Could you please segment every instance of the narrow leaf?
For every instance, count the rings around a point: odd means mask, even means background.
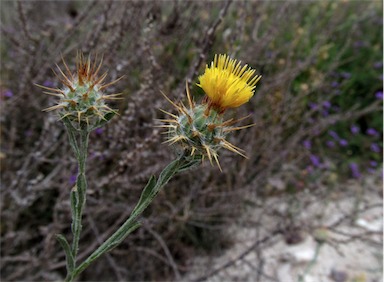
[[[80,155],[79,154],[79,149],[76,138],[75,134],[77,131],[73,126],[68,118],[69,117],[65,117],[61,120],[65,123],[64,124],[66,127],[69,139],[70,144],[74,151],[76,156]]]
[[[128,235],[139,227],[140,223],[135,220],[149,205],[160,190],[171,178],[181,170],[185,170],[192,167],[201,161],[200,160],[192,159],[186,159],[184,155],[180,155],[179,158],[170,163],[160,174],[158,181],[153,175],[149,180],[143,190],[140,198],[137,204],[133,210],[130,216],[118,230],[92,253],[87,259],[76,268],[74,272],[74,278],[83,271],[96,259],[106,252],[111,250],[124,240]]]
[[[135,218],[142,212],[141,208],[145,202],[152,193],[152,192],[156,185],[156,178],[153,176],[151,176],[140,197],[139,201],[133,210],[131,214],[130,218]],[[140,212],[139,210],[140,208]]]
[[[178,172],[180,165],[180,161],[181,160],[177,159],[172,162],[160,173],[158,182],[157,183],[158,189],[159,189],[167,183],[172,177],[174,175]]]
[[[192,159],[194,160],[189,160],[185,162],[187,163],[182,164],[179,168],[178,172],[180,172],[196,167],[201,164],[201,159]]]
[[[100,120],[96,125],[91,128],[91,130],[94,130],[103,126],[112,119],[115,115],[115,113],[113,112],[109,112],[104,115],[103,119]]]
[[[142,225],[138,222],[134,222],[126,226],[124,223],[124,228],[119,230],[114,234],[97,249],[82,263],[75,269],[74,276],[76,276],[82,272],[85,269],[94,261],[102,255],[107,252],[111,250],[117,246],[120,243],[132,232]]]
[[[168,182],[174,175],[180,171],[180,167],[181,161],[180,159],[176,159],[169,164],[160,174],[156,183],[155,178],[151,177],[148,183],[145,188],[144,188],[138,203],[134,209],[131,214],[130,219],[134,219],[140,215],[147,207],[163,186],[165,186]],[[184,165],[185,166],[188,164]]]
[[[127,226],[125,230],[110,243],[107,247],[104,252],[107,252],[111,250],[121,243],[127,236],[141,226],[141,223],[139,222],[133,222],[131,225]]]
[[[60,244],[64,250],[66,255],[67,267],[67,269],[68,273],[72,273],[75,267],[75,261],[69,244],[63,235],[59,234],[56,234],[56,237]]]
[[[75,190],[76,186],[72,189],[72,190],[70,194],[71,209],[72,219],[72,226],[71,224],[72,233],[74,234],[76,229],[77,229],[76,213],[77,209],[78,203],[77,191]]]

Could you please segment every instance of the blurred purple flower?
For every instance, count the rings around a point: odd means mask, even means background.
[[[380,100],[383,100],[383,91],[379,91],[375,93],[375,97]]]
[[[380,61],[376,62],[373,64],[373,67],[379,69],[383,67],[383,63]]]
[[[310,108],[310,109],[315,110],[319,107],[318,106],[316,103],[310,102],[308,104]]]
[[[337,81],[333,81],[331,84],[332,87],[335,88],[339,86],[339,83]]]
[[[323,107],[324,107],[328,109],[333,105],[328,101],[325,101],[322,103]]]
[[[347,140],[343,139],[339,140],[339,145],[343,147],[347,146],[348,144]]]
[[[347,79],[349,79],[351,77],[351,73],[347,72],[341,72],[340,74],[342,78]]]
[[[311,141],[307,139],[303,141],[303,145],[306,149],[310,150],[308,149],[311,149]]]
[[[11,90],[7,89],[4,93],[3,95],[8,98],[14,97],[13,96],[13,92]]]
[[[102,128],[97,128],[95,131],[95,132],[97,135],[101,135],[103,133],[104,129]]]
[[[274,52],[270,51],[266,51],[266,55],[268,58],[272,58],[274,54]]]
[[[342,93],[340,89],[337,89],[334,91],[335,95],[340,95]]]
[[[325,117],[326,117],[330,114],[329,113],[327,110],[323,110],[322,112],[322,116]]]
[[[358,48],[363,47],[366,45],[366,42],[362,41],[358,41],[354,42],[354,47]]]
[[[332,110],[336,112],[339,112],[340,111],[340,107],[336,106],[332,106]]]
[[[331,140],[327,140],[329,141],[326,141],[326,145],[330,148],[336,147],[335,146],[335,142]]]
[[[360,172],[357,164],[355,163],[350,163],[350,165],[349,166],[352,173],[352,176],[355,178],[359,178],[361,177],[361,173]]]
[[[47,80],[43,82],[43,86],[49,87],[53,88],[55,86],[53,82],[48,80]]]
[[[338,73],[335,71],[331,71],[330,74],[330,76],[334,77],[338,77]]]
[[[318,129],[313,129],[312,131],[311,129],[311,135],[312,133],[315,137],[316,136],[320,135],[321,131]]]
[[[373,136],[378,136],[379,134],[377,130],[373,128],[368,128],[366,132],[368,135]]]
[[[99,161],[100,159],[101,161],[106,159],[106,158],[105,154],[99,154],[98,157]]]
[[[351,133],[354,134],[354,135],[359,133],[360,131],[360,127],[356,125],[352,125],[350,128]]]
[[[375,173],[375,169],[371,168],[367,168],[367,170],[369,173],[374,174]]]
[[[371,143],[370,147],[371,151],[376,152],[374,153],[379,153],[380,151],[380,146],[376,143]]]
[[[318,167],[321,165],[320,158],[318,156],[311,154],[310,157],[311,163],[312,161],[313,166]]]
[[[377,167],[378,163],[375,161],[371,160],[369,163],[371,167]]]
[[[309,166],[306,167],[306,171],[309,173],[312,173],[313,171],[313,167],[309,165]]]
[[[335,139],[338,140],[340,139],[338,135],[335,131],[331,130],[327,132],[329,133],[328,134]]]
[[[69,181],[70,185],[72,185],[76,184],[77,176],[76,174],[72,174],[70,177]]]
[[[92,152],[89,153],[89,158],[90,160],[96,158],[97,157],[97,153],[92,151]]]
[[[76,184],[77,177],[78,171],[78,167],[76,167],[76,168],[70,176],[69,180],[69,184],[72,185]]]

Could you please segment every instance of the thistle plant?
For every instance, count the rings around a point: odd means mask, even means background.
[[[82,53],[78,53],[76,72],[72,73],[63,59],[62,59],[66,74],[57,66],[60,76],[54,71],[55,74],[63,84],[62,88],[52,88],[36,84],[45,90],[45,94],[51,95],[59,98],[57,104],[42,111],[49,111],[58,110],[58,114],[60,118],[64,123],[69,137],[69,141],[78,162],[78,173],[75,185],[70,194],[71,201],[72,223],[71,227],[73,235],[71,247],[63,235],[57,235],[57,238],[66,253],[67,267],[68,275],[66,280],[71,281],[75,277],[76,261],[79,245],[80,236],[82,228],[82,215],[86,200],[87,181],[86,176],[86,165],[89,135],[92,130],[102,126],[112,118],[118,112],[109,107],[104,101],[118,99],[121,93],[105,95],[104,90],[109,86],[117,82],[120,78],[104,85],[103,83],[108,73],[98,76],[102,63],[102,58],[97,65],[97,59],[92,63],[89,56],[86,60]]]
[[[83,54],[79,52],[77,60],[77,73],[72,74],[63,58],[63,63],[67,72],[67,75],[57,66],[62,78],[53,70],[55,74],[65,86],[61,89],[55,89],[40,85],[38,86],[51,92],[44,91],[45,94],[52,95],[60,98],[57,104],[44,110],[45,111],[59,110],[60,119],[66,119],[70,124],[79,130],[83,124],[90,131],[100,126],[100,121],[107,121],[107,117],[118,112],[106,105],[105,101],[108,100],[120,99],[121,93],[105,95],[103,91],[108,87],[120,80],[122,77],[106,84],[102,84],[107,75],[107,71],[99,77],[98,76],[102,63],[102,59],[97,66],[97,57],[92,65],[90,57],[85,61]]]
[[[69,142],[77,158],[79,170],[76,182],[70,193],[72,220],[71,228],[73,236],[71,246],[63,235],[58,234],[57,238],[66,253],[67,276],[65,281],[72,281],[94,261],[105,253],[111,250],[124,240],[128,235],[140,226],[138,218],[150,204],[160,190],[176,174],[196,166],[205,158],[208,158],[212,165],[214,160],[221,169],[218,157],[218,152],[221,147],[245,157],[244,151],[227,141],[226,137],[230,132],[253,126],[232,126],[237,122],[245,118],[236,120],[232,119],[224,120],[223,114],[227,109],[237,107],[247,102],[253,96],[256,83],[260,80],[261,76],[255,75],[255,70],[247,67],[225,55],[216,55],[210,67],[206,67],[205,73],[199,77],[199,85],[207,95],[201,104],[196,104],[193,100],[186,83],[186,90],[189,107],[173,102],[164,94],[165,98],[177,109],[178,115],[161,110],[172,118],[162,120],[162,127],[168,128],[168,138],[166,142],[177,145],[181,149],[174,161],[167,165],[157,179],[152,176],[143,190],[140,198],[127,220],[107,239],[81,263],[77,262],[77,257],[82,226],[82,214],[85,206],[87,185],[86,174],[86,164],[89,135],[91,131],[106,124],[117,112],[106,104],[107,100],[120,99],[121,93],[107,95],[104,92],[107,87],[117,82],[120,78],[109,83],[103,84],[107,73],[98,76],[102,63],[102,59],[98,64],[96,58],[92,64],[89,56],[86,60],[80,52],[77,57],[77,65],[76,72],[72,73],[63,58],[64,72],[57,65],[60,76],[55,73],[63,84],[62,88],[56,89],[40,85],[36,85],[46,90],[46,94],[55,96],[59,98],[57,104],[44,110],[49,111],[58,110],[59,119],[64,122],[69,138]]]
[[[199,77],[199,86],[204,90],[206,96],[202,104],[196,104],[192,98],[187,85],[186,90],[189,107],[185,107],[183,103],[177,104],[166,97],[169,102],[177,109],[178,115],[163,111],[173,118],[162,120],[165,124],[161,126],[168,128],[168,138],[167,142],[171,144],[178,143],[189,155],[203,160],[206,156],[212,164],[214,160],[221,171],[221,168],[218,157],[218,152],[220,148],[224,148],[240,155],[246,158],[244,151],[227,141],[226,137],[230,132],[246,128],[255,125],[253,124],[242,126],[232,126],[245,118],[224,120],[223,114],[227,109],[237,107],[247,102],[253,96],[256,83],[260,80],[261,76],[255,74],[255,70],[251,69],[247,65],[241,66],[241,63],[229,58],[227,55],[215,55],[214,60],[209,68],[207,64],[204,74]]]

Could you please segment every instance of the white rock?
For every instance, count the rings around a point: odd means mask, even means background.
[[[383,221],[378,219],[369,221],[365,219],[361,218],[356,221],[356,225],[365,229],[369,231],[376,232],[381,232],[383,228]]]
[[[319,280],[319,277],[315,277],[308,274],[304,276],[302,280],[304,282],[314,282],[325,281],[323,280]]]
[[[268,182],[272,187],[282,191],[283,190],[286,188],[286,184],[279,178],[270,178],[269,177]]]
[[[294,282],[293,277],[291,271],[292,273],[291,265],[287,263],[283,263],[285,264],[282,264],[278,267],[277,272],[278,281],[290,282]]]
[[[311,237],[307,237],[307,239],[300,244],[287,246],[286,251],[285,249],[286,257],[288,257],[290,262],[298,264],[310,262],[314,258],[316,249],[316,243]]]

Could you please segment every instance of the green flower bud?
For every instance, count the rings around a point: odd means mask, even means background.
[[[189,109],[182,104],[178,105],[170,100],[167,96],[164,95],[169,102],[178,110],[179,114],[178,116],[162,110],[166,114],[170,115],[173,119],[160,120],[166,124],[159,127],[168,128],[168,138],[167,143],[180,145],[184,151],[197,158],[203,158],[208,157],[209,161],[213,164],[213,159],[221,170],[220,164],[218,158],[218,153],[219,149],[224,148],[240,155],[246,158],[244,151],[227,141],[226,137],[229,132],[242,129],[253,125],[254,124],[240,127],[232,127],[233,124],[239,121],[231,119],[224,122],[222,113],[218,113],[215,109],[213,109],[206,103],[197,106],[191,98],[187,84],[187,94],[189,105]]]
[[[106,95],[104,91],[109,86],[119,81],[122,77],[104,85],[103,83],[108,73],[98,76],[102,64],[102,60],[97,64],[97,58],[92,64],[89,56],[86,60],[81,52],[77,57],[77,71],[72,74],[63,58],[63,62],[66,72],[65,73],[57,66],[61,76],[55,74],[63,84],[63,87],[56,89],[40,85],[36,85],[50,92],[43,92],[60,98],[57,104],[42,111],[46,111],[59,110],[60,119],[67,118],[75,127],[85,123],[89,128],[96,128],[101,122],[106,121],[111,118],[111,114],[117,114],[116,110],[112,109],[106,104],[106,100],[117,100],[122,93]]]

